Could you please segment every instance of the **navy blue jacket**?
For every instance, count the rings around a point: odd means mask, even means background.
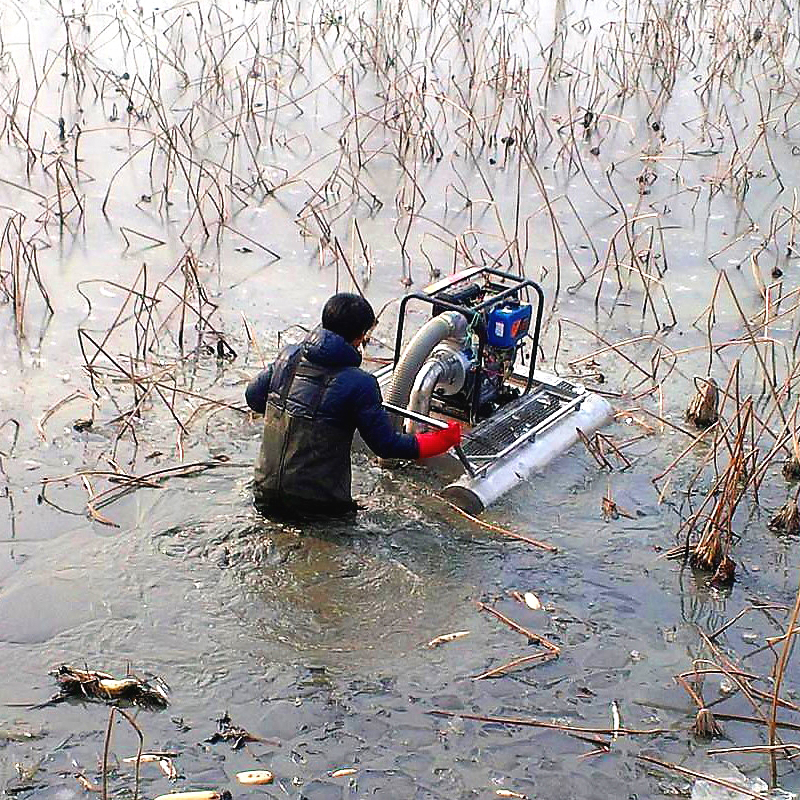
[[[302,356],[313,364],[333,370],[337,373],[324,393],[315,416],[345,430],[357,430],[368,447],[380,458],[417,459],[420,453],[415,435],[396,433],[383,406],[379,385],[375,377],[359,368],[361,361],[360,352],[339,335],[321,327],[314,330],[301,345],[290,345],[282,351],[277,360],[250,382],[245,393],[247,405],[257,413],[265,413],[268,395],[272,393],[280,394],[289,376],[292,364]]]

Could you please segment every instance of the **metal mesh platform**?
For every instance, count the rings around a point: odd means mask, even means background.
[[[565,380],[552,387],[538,388],[505,406],[498,414],[474,427],[470,432],[465,434],[462,440],[462,449],[468,458],[490,457],[496,455],[520,442],[530,440],[532,431],[537,428],[546,426],[548,420],[557,418],[566,412],[568,406],[577,407],[577,402],[582,393]]]
[[[577,387],[567,381],[561,380],[556,386],[559,392],[564,394],[572,398],[579,396],[583,391],[578,391]]]

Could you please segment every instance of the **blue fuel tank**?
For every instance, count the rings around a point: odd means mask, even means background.
[[[489,345],[498,348],[514,348],[517,343],[529,330],[532,313],[532,306],[525,304],[513,305],[509,304],[492,308],[489,312],[487,318],[487,340]]]

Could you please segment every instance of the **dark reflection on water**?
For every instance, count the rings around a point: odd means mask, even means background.
[[[328,655],[338,666],[353,666],[353,659],[374,664],[369,651],[401,652],[418,646],[429,632],[445,627],[481,581],[480,572],[503,557],[503,547],[446,518],[439,504],[439,520],[414,504],[394,501],[388,509],[388,495],[373,499],[356,518],[301,523],[269,520],[249,506],[236,515],[201,523],[173,526],[152,536],[156,548],[166,556],[188,562],[198,559],[218,569],[216,592],[231,599],[262,638],[304,652]]]

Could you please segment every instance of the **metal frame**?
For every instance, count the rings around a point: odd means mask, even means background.
[[[482,317],[482,312],[512,296],[517,295],[525,289],[532,288],[537,293],[538,302],[534,332],[526,334],[533,340],[530,368],[523,394],[527,394],[533,386],[544,304],[544,294],[540,285],[534,281],[488,267],[481,267],[466,270],[443,279],[431,285],[423,292],[414,292],[403,297],[400,304],[394,356],[394,367],[396,367],[402,351],[406,307],[411,300],[418,300],[460,313],[473,323],[479,340],[475,378],[477,387],[480,387],[484,351],[487,339],[487,332]],[[483,301],[473,308],[458,305],[438,298],[438,294],[457,283],[481,276],[493,276],[515,282],[515,284]],[[470,416],[470,423],[476,422],[481,391],[475,391]]]

